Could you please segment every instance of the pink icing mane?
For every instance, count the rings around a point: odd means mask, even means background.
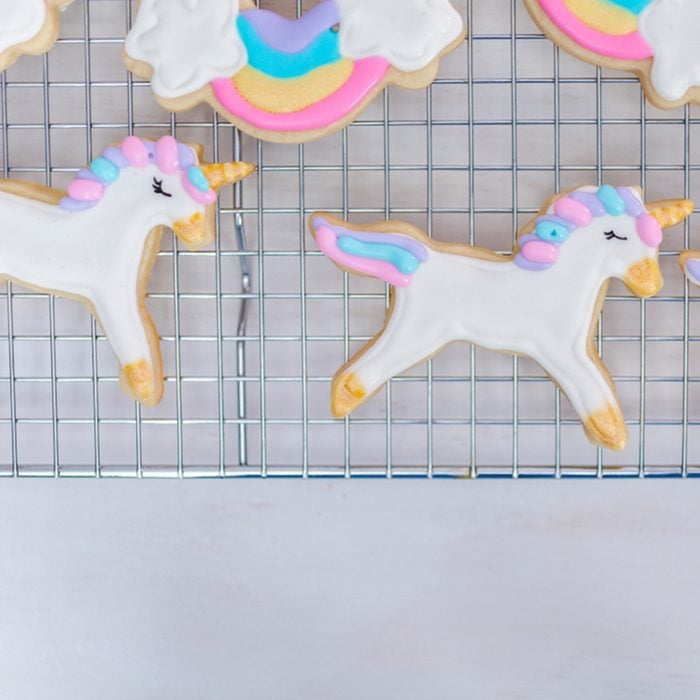
[[[154,142],[129,135],[118,147],[109,147],[85,169],[81,169],[68,187],[68,196],[61,201],[61,208],[73,212],[89,209],[97,205],[104,196],[108,187],[119,179],[122,170],[129,167],[144,168],[151,165],[156,165],[162,174],[168,175],[181,174],[183,187],[189,196],[198,203],[207,206],[216,201],[216,195],[200,168],[197,155],[193,149],[167,135]]]
[[[653,248],[658,248],[663,238],[662,230],[656,219],[649,214],[633,190],[625,187],[615,188],[609,185],[604,185],[595,191],[576,190],[556,201],[553,207],[553,212],[539,217],[536,221],[534,232],[520,237],[518,243],[520,249],[515,258],[514,263],[525,270],[539,271],[547,269],[556,263],[559,257],[559,249],[576,229],[586,227],[596,218],[606,216],[628,216],[635,219],[637,234],[643,243]]]

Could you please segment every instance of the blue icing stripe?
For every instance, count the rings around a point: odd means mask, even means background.
[[[598,189],[597,196],[604,206],[607,213],[613,216],[619,216],[625,213],[626,209],[625,203],[620,196],[615,188],[609,185],[604,185]]]
[[[536,228],[536,235],[541,239],[550,242],[561,243],[567,240],[571,234],[570,228],[556,221],[544,218],[539,219]]]
[[[202,171],[197,166],[193,166],[187,169],[187,176],[190,183],[197,189],[202,192],[208,192],[210,188],[210,183]]]
[[[302,51],[292,54],[277,51],[269,46],[262,40],[253,26],[244,16],[240,15],[237,21],[240,35],[247,49],[250,66],[270,76],[278,78],[290,78],[301,77],[318,68],[340,60],[338,33],[331,30],[324,31],[306,48]]]
[[[625,9],[634,14],[639,14],[654,0],[608,0],[616,5]]]
[[[393,265],[401,273],[405,275],[412,275],[418,270],[420,263],[415,256],[403,248],[394,245],[381,243],[365,243],[349,236],[340,236],[337,242],[338,248],[348,254],[387,262]]]
[[[119,179],[120,173],[120,168],[107,158],[101,157],[97,157],[91,164],[90,169],[102,182],[110,184]]]

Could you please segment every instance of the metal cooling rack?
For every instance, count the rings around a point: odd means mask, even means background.
[[[630,446],[620,455],[591,448],[570,406],[534,363],[459,345],[401,377],[347,421],[331,420],[328,404],[330,380],[336,368],[380,327],[389,296],[378,281],[344,277],[310,245],[304,225],[313,210],[326,209],[361,222],[392,217],[411,221],[439,239],[510,250],[517,230],[553,191],[586,183],[642,184],[649,199],[677,196],[700,198],[697,108],[660,113],[645,102],[636,79],[595,69],[560,52],[534,28],[518,0],[461,0],[472,39],[444,61],[439,78],[427,91],[389,90],[347,131],[303,147],[264,144],[239,135],[204,107],[173,117],[156,106],[148,86],[133,80],[124,69],[119,52],[134,9],[127,0],[77,0],[64,14],[61,40],[47,57],[25,58],[0,77],[1,175],[60,186],[105,146],[131,132],[153,137],[171,129],[180,139],[203,143],[212,158],[240,157],[259,163],[258,175],[222,198],[216,246],[199,253],[182,252],[167,235],[149,289],[149,307],[161,332],[167,380],[162,406],[144,411],[119,393],[116,364],[103,336],[82,306],[8,285],[0,304],[0,467],[6,476],[540,476],[693,475],[700,460],[700,409],[697,298],[686,286],[675,263],[678,251],[693,242],[690,224],[667,235],[661,262],[668,282],[660,297],[646,302],[630,297],[621,286],[612,286],[597,343],[616,380],[630,430]],[[280,0],[262,5],[292,15],[308,7]]]

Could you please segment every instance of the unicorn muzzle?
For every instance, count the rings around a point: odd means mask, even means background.
[[[230,162],[226,163],[201,164],[198,169],[205,178],[212,189],[217,190],[227,184],[234,184],[253,173],[256,169],[254,165],[246,162]],[[175,233],[182,243],[192,250],[208,244],[213,236],[213,226],[210,219],[201,213],[197,213],[188,219],[177,221],[172,227]]]
[[[647,205],[647,214],[639,218],[637,224],[637,229],[640,239],[649,247],[656,248],[660,246],[663,237],[662,230],[676,225],[682,222],[693,212],[694,203],[688,199],[662,201]],[[628,271],[624,278],[625,285],[636,295],[642,297],[648,297],[653,296],[659,292],[663,286],[663,279],[657,258],[648,257],[633,265]]]
[[[653,258],[646,258],[630,267],[624,278],[625,285],[636,295],[640,297],[650,297],[655,295],[660,291],[663,286],[663,279],[659,265],[657,260]]]

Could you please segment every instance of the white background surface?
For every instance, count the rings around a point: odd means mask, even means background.
[[[226,700],[488,700],[506,698],[693,700],[700,693],[698,577],[700,566],[697,486],[689,482],[317,482],[57,482],[6,482],[0,492],[0,697],[21,700]]]
[[[0,482],[0,700],[376,700],[625,699],[695,700],[700,694],[699,503],[695,482],[605,482],[322,481],[216,482]],[[600,168],[615,185],[645,179],[651,198],[683,194],[685,170],[697,164],[695,110],[660,113],[645,105],[635,79],[596,81],[596,69],[555,52],[535,31],[519,2],[476,0],[469,5],[474,18],[474,153],[468,153],[467,47],[451,55],[430,95],[396,90],[365,113],[370,123],[350,127],[344,169],[340,135],[304,149],[244,143],[244,156],[260,157],[260,180],[247,182],[245,202],[254,208],[260,188],[266,212],[247,214],[251,249],[265,243],[265,282],[256,276],[249,346],[249,411],[259,420],[258,303],[266,310],[268,417],[282,422],[268,428],[268,466],[302,471],[300,311],[307,308],[310,334],[334,336],[332,342],[310,341],[310,468],[343,470],[344,428],[327,417],[328,383],[344,352],[342,277],[313,251],[300,260],[302,210],[346,207],[365,221],[390,213],[427,225],[426,116],[432,109],[433,203],[433,231],[440,240],[466,241],[473,206],[476,243],[507,250],[515,230],[555,189],[593,180]],[[48,173],[57,186],[133,123],[143,135],[157,136],[172,125],[142,85],[131,108],[117,41],[126,29],[125,1],[90,0],[92,87],[84,88],[84,4],[78,1],[64,14],[64,38],[46,60],[25,58],[8,73],[8,144],[4,162],[13,176],[44,182]],[[138,419],[117,388],[110,350],[97,341],[102,461],[134,474],[136,428],[142,431],[145,473],[217,470],[219,424],[212,255],[180,257],[182,308],[181,369],[174,362],[173,250],[166,240],[148,300],[163,332],[169,382],[164,405]],[[470,433],[468,360],[463,349],[434,362],[435,430],[426,417],[426,366],[393,385],[393,419],[417,421],[393,426],[393,445],[385,433],[386,401],[378,398],[351,432],[352,468],[383,466],[388,451],[396,464],[424,474],[430,434],[436,470],[464,472],[471,439],[480,465],[510,473],[513,449],[512,360],[478,353],[478,427]],[[640,454],[641,307],[620,299],[608,305],[606,351],[633,429],[630,448],[621,458],[604,455],[605,465],[679,470],[685,434],[691,471],[700,453],[698,382],[690,382],[688,406],[682,400],[685,293],[674,254],[695,235],[690,227],[667,237],[662,263],[668,280],[666,299],[647,303],[646,333],[661,339],[647,344],[646,454]],[[52,472],[56,453],[64,467],[94,468],[92,340],[88,316],[78,306],[56,301],[57,384],[52,380],[49,302],[14,290],[19,462],[25,473]],[[523,361],[520,375],[520,465],[553,472],[555,391],[535,367]],[[222,216],[225,375],[231,378],[239,283],[231,213]],[[384,312],[384,289],[370,280],[350,282],[352,344],[378,329]],[[563,465],[595,468],[597,457],[574,420],[562,428]],[[176,117],[179,136],[214,146],[211,112],[205,108]],[[10,473],[9,399],[3,394],[0,406],[2,463]],[[236,474],[237,424],[226,425],[227,465]],[[311,293],[338,293],[337,299],[301,304],[302,275]],[[385,105],[392,119],[415,119],[415,125],[390,126],[391,142],[384,153]],[[260,463],[260,432],[253,423],[250,434],[253,469]],[[517,8],[518,54],[512,56],[510,9]],[[176,418],[184,425],[183,465],[177,465]],[[235,415],[235,383],[226,384],[226,417]],[[230,128],[218,125],[221,152],[230,154]],[[468,199],[470,157],[476,172],[473,202]],[[176,413],[176,385],[184,395],[183,415]],[[0,343],[0,369],[9,367],[5,342]],[[302,162],[307,176],[302,199],[298,174]],[[519,81],[513,106],[512,59]],[[697,354],[691,353],[689,373],[697,377]],[[688,334],[698,326],[691,303]],[[383,185],[387,168],[391,179],[388,199]],[[93,130],[83,128],[89,106]]]

